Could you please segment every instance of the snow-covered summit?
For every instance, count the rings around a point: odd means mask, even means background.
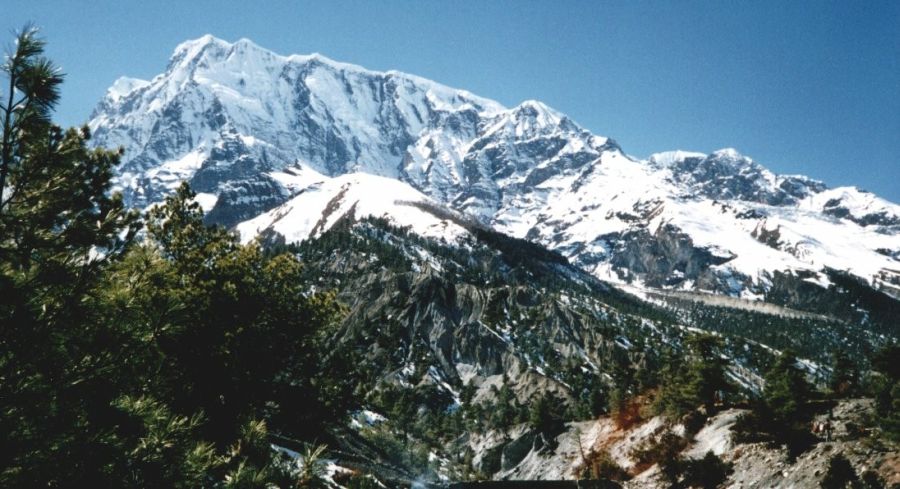
[[[704,153],[695,152],[680,150],[672,150],[653,154],[648,158],[648,162],[652,165],[660,167],[670,167],[689,158],[704,158],[708,155]]]
[[[144,80],[126,77],[119,77],[107,91],[107,96],[113,103],[117,102],[134,91],[148,86],[150,82]]]
[[[144,173],[196,150],[208,154],[223,134],[237,133],[254,138],[268,147],[262,165],[276,168],[299,161],[331,176],[352,170],[398,178],[408,145],[425,132],[457,121],[460,130],[475,131],[481,120],[506,111],[500,104],[414,76],[399,73],[369,71],[357,66],[335,62],[321,56],[280,56],[245,40],[229,43],[208,35],[178,45],[165,72],[137,90],[118,82],[111,92],[116,95],[100,103],[90,123],[98,145],[124,146],[126,153],[123,176],[134,185],[122,185],[128,199],[142,206],[160,197],[153,191],[158,185]]]

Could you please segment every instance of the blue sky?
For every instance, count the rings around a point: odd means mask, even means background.
[[[856,185],[900,203],[900,1],[835,2],[827,1],[738,2],[734,1],[605,2],[593,1],[320,1],[72,1],[2,0],[2,26],[10,32],[30,20],[40,26],[49,42],[49,54],[68,74],[57,119],[68,125],[84,122],[108,86],[121,74],[148,79],[162,71],[176,44],[209,33],[230,41],[244,37],[281,54],[319,52],[332,58],[380,70],[395,69],[416,74],[512,105],[527,99],[539,99],[563,112],[593,132],[615,138],[629,154],[643,158],[656,151],[680,149],[708,152],[732,146],[779,173],[804,173],[833,185]]]

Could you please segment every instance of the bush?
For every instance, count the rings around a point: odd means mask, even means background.
[[[654,464],[658,464],[661,471],[670,482],[676,482],[681,472],[679,454],[687,444],[687,440],[666,429],[662,434],[654,439],[646,440],[633,450],[630,455],[635,460],[638,467],[648,467]]]
[[[761,414],[762,409],[756,406],[752,411],[739,415],[732,429],[734,440],[737,443],[746,443],[769,442],[773,441],[774,437],[769,432],[768,428],[763,420],[764,418]]]
[[[707,417],[695,410],[688,413],[681,418],[681,422],[685,428],[686,436],[693,436],[702,429],[706,422]]]
[[[825,489],[842,489],[846,487],[847,483],[854,483],[855,486],[860,480],[855,470],[847,459],[841,454],[836,454],[829,460],[829,466],[824,478],[821,483],[821,487]]]
[[[871,470],[867,470],[861,474],[861,478],[864,489],[884,489],[885,485],[884,480],[875,472]]]
[[[687,460],[682,463],[682,467],[684,476],[683,481],[683,485],[689,487],[697,487],[705,489],[714,489],[724,483],[730,473],[733,472],[732,464],[724,462],[720,458],[710,451],[702,459],[696,460]]]
[[[601,451],[603,452],[592,453],[586,461],[586,464],[582,471],[581,477],[597,480],[600,479],[605,479],[617,481],[625,481],[631,478],[630,474],[612,458],[608,451]]]

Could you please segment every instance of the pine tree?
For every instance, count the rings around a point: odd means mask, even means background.
[[[813,386],[807,381],[805,372],[799,367],[798,359],[792,350],[784,350],[764,377],[765,385],[761,401],[756,406],[753,413],[740,431],[755,430],[762,433],[770,440],[788,446],[789,457],[795,457],[810,447],[816,440],[809,430],[807,424],[809,413],[808,405],[813,393]],[[751,438],[758,435],[750,434]]]
[[[886,345],[874,354],[872,360],[872,367],[875,373],[872,383],[871,389],[876,401],[876,411],[878,415],[880,427],[887,438],[900,442],[900,364],[897,360],[900,356],[900,345]]]
[[[9,199],[5,195],[9,176],[13,173],[20,171],[21,162],[27,161],[26,148],[35,143],[51,128],[49,116],[59,98],[59,87],[62,82],[62,76],[59,69],[43,55],[45,43],[34,26],[26,25],[17,36],[15,43],[15,50],[9,54],[2,68],[8,79],[8,90],[0,108],[3,120],[2,142],[0,142],[0,213],[6,205]],[[14,194],[18,185],[14,182],[10,188]]]
[[[717,401],[724,398],[726,394],[736,390],[726,376],[727,361],[719,354],[719,350],[724,346],[720,337],[709,335],[701,335],[692,338],[689,342],[689,347],[692,353],[692,360],[687,377],[689,394],[699,403],[705,407],[707,413],[711,413]]]
[[[657,410],[676,416],[681,416],[702,406],[710,414],[715,407],[716,402],[735,389],[726,376],[727,361],[717,353],[722,347],[722,340],[718,337],[710,335],[700,335],[689,338],[687,342],[689,353],[687,365],[683,365],[679,358],[671,354],[668,355],[661,374],[662,378],[669,379],[662,386],[657,404]]]
[[[103,448],[111,431],[108,417],[122,377],[120,366],[123,356],[117,332],[109,328],[98,308],[96,293],[102,272],[123,255],[138,228],[137,214],[126,210],[119,195],[108,192],[113,168],[118,162],[118,153],[88,148],[89,130],[62,130],[50,122],[50,112],[58,100],[59,70],[43,56],[44,42],[33,28],[27,27],[17,36],[15,49],[2,67],[10,88],[1,102],[3,129],[0,157],[0,314],[0,398],[4,407],[0,422],[0,487],[66,486],[79,483],[94,484],[104,468]]]
[[[273,453],[264,419],[297,437],[340,419],[348,411],[349,388],[331,375],[334,360],[318,355],[327,332],[341,314],[332,294],[308,294],[298,259],[290,254],[267,254],[256,244],[242,245],[224,229],[203,226],[202,213],[186,187],[149,215],[148,239],[139,245],[133,240],[140,226],[137,212],[126,209],[121,196],[109,191],[118,152],[88,148],[88,129],[61,130],[49,121],[61,77],[51,63],[42,57],[43,42],[30,27],[19,36],[4,68],[11,87],[2,105],[3,127],[0,169],[4,183],[0,197],[0,395],[0,487],[263,487],[296,485],[297,475]]]
[[[145,288],[132,302],[140,323],[153,320],[161,303],[169,313],[154,321],[153,346],[161,351],[161,385],[176,407],[198,407],[206,413],[209,437],[224,442],[235,435],[235,421],[265,410],[279,427],[314,436],[324,423],[341,417],[351,401],[353,382],[330,381],[337,376],[316,374],[334,365],[317,357],[317,351],[329,351],[315,344],[323,332],[341,312],[332,294],[307,295],[300,262],[291,254],[268,256],[257,243],[241,245],[235,236],[220,227],[207,227],[203,222],[203,215],[189,188],[183,184],[162,206],[151,210],[147,217],[148,243],[144,245],[157,265],[150,274],[145,270],[123,269],[125,275],[141,273],[157,285]]]
[[[789,425],[797,422],[802,418],[803,408],[808,401],[812,392],[812,387],[806,378],[805,372],[799,368],[796,354],[791,350],[785,350],[780,355],[773,366],[767,373],[765,377],[765,387],[763,395],[764,402],[774,417],[774,421],[782,425]]]
[[[530,427],[543,435],[549,441],[556,435],[560,433],[564,426],[565,402],[552,392],[546,392],[535,399],[529,407],[528,416],[528,423]]]
[[[857,367],[844,350],[835,350],[832,355],[832,371],[829,386],[833,394],[839,397],[847,397],[855,394],[858,387],[859,379],[859,373]]]
[[[125,396],[116,401],[115,406],[126,416],[129,423],[133,423],[136,436],[122,436],[118,438],[119,450],[128,457],[120,462],[124,469],[120,475],[124,484],[133,487],[160,487],[167,486],[183,488],[198,487],[209,484],[211,472],[224,468],[224,462],[212,445],[196,439],[196,433],[203,421],[202,415],[184,416],[176,415],[165,405],[151,398]]]
[[[490,417],[491,426],[496,429],[505,430],[517,422],[518,402],[516,397],[509,384],[509,380],[504,373],[501,382],[500,388],[495,390],[495,397]]]

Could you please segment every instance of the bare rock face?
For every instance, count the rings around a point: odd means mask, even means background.
[[[671,172],[670,180],[698,195],[717,200],[739,200],[776,206],[795,205],[813,193],[825,190],[825,185],[820,182],[800,176],[777,176],[745,156],[732,149],[725,149],[706,155],[693,154],[665,161],[658,159],[651,159],[651,163],[667,169]]]
[[[679,283],[685,280],[714,280],[709,271],[710,267],[723,264],[735,257],[730,255],[723,256],[710,249],[696,246],[688,235],[676,227],[669,225],[661,225],[652,235],[645,229],[630,232],[622,236],[612,236],[605,238],[617,244],[611,252],[610,263],[617,268],[642,277],[645,284],[654,287],[662,287]]]
[[[215,204],[204,217],[207,222],[218,224],[230,227],[257,216],[261,213],[281,205],[289,198],[284,189],[274,180],[263,173],[243,180],[233,180],[218,188],[218,196]]]

